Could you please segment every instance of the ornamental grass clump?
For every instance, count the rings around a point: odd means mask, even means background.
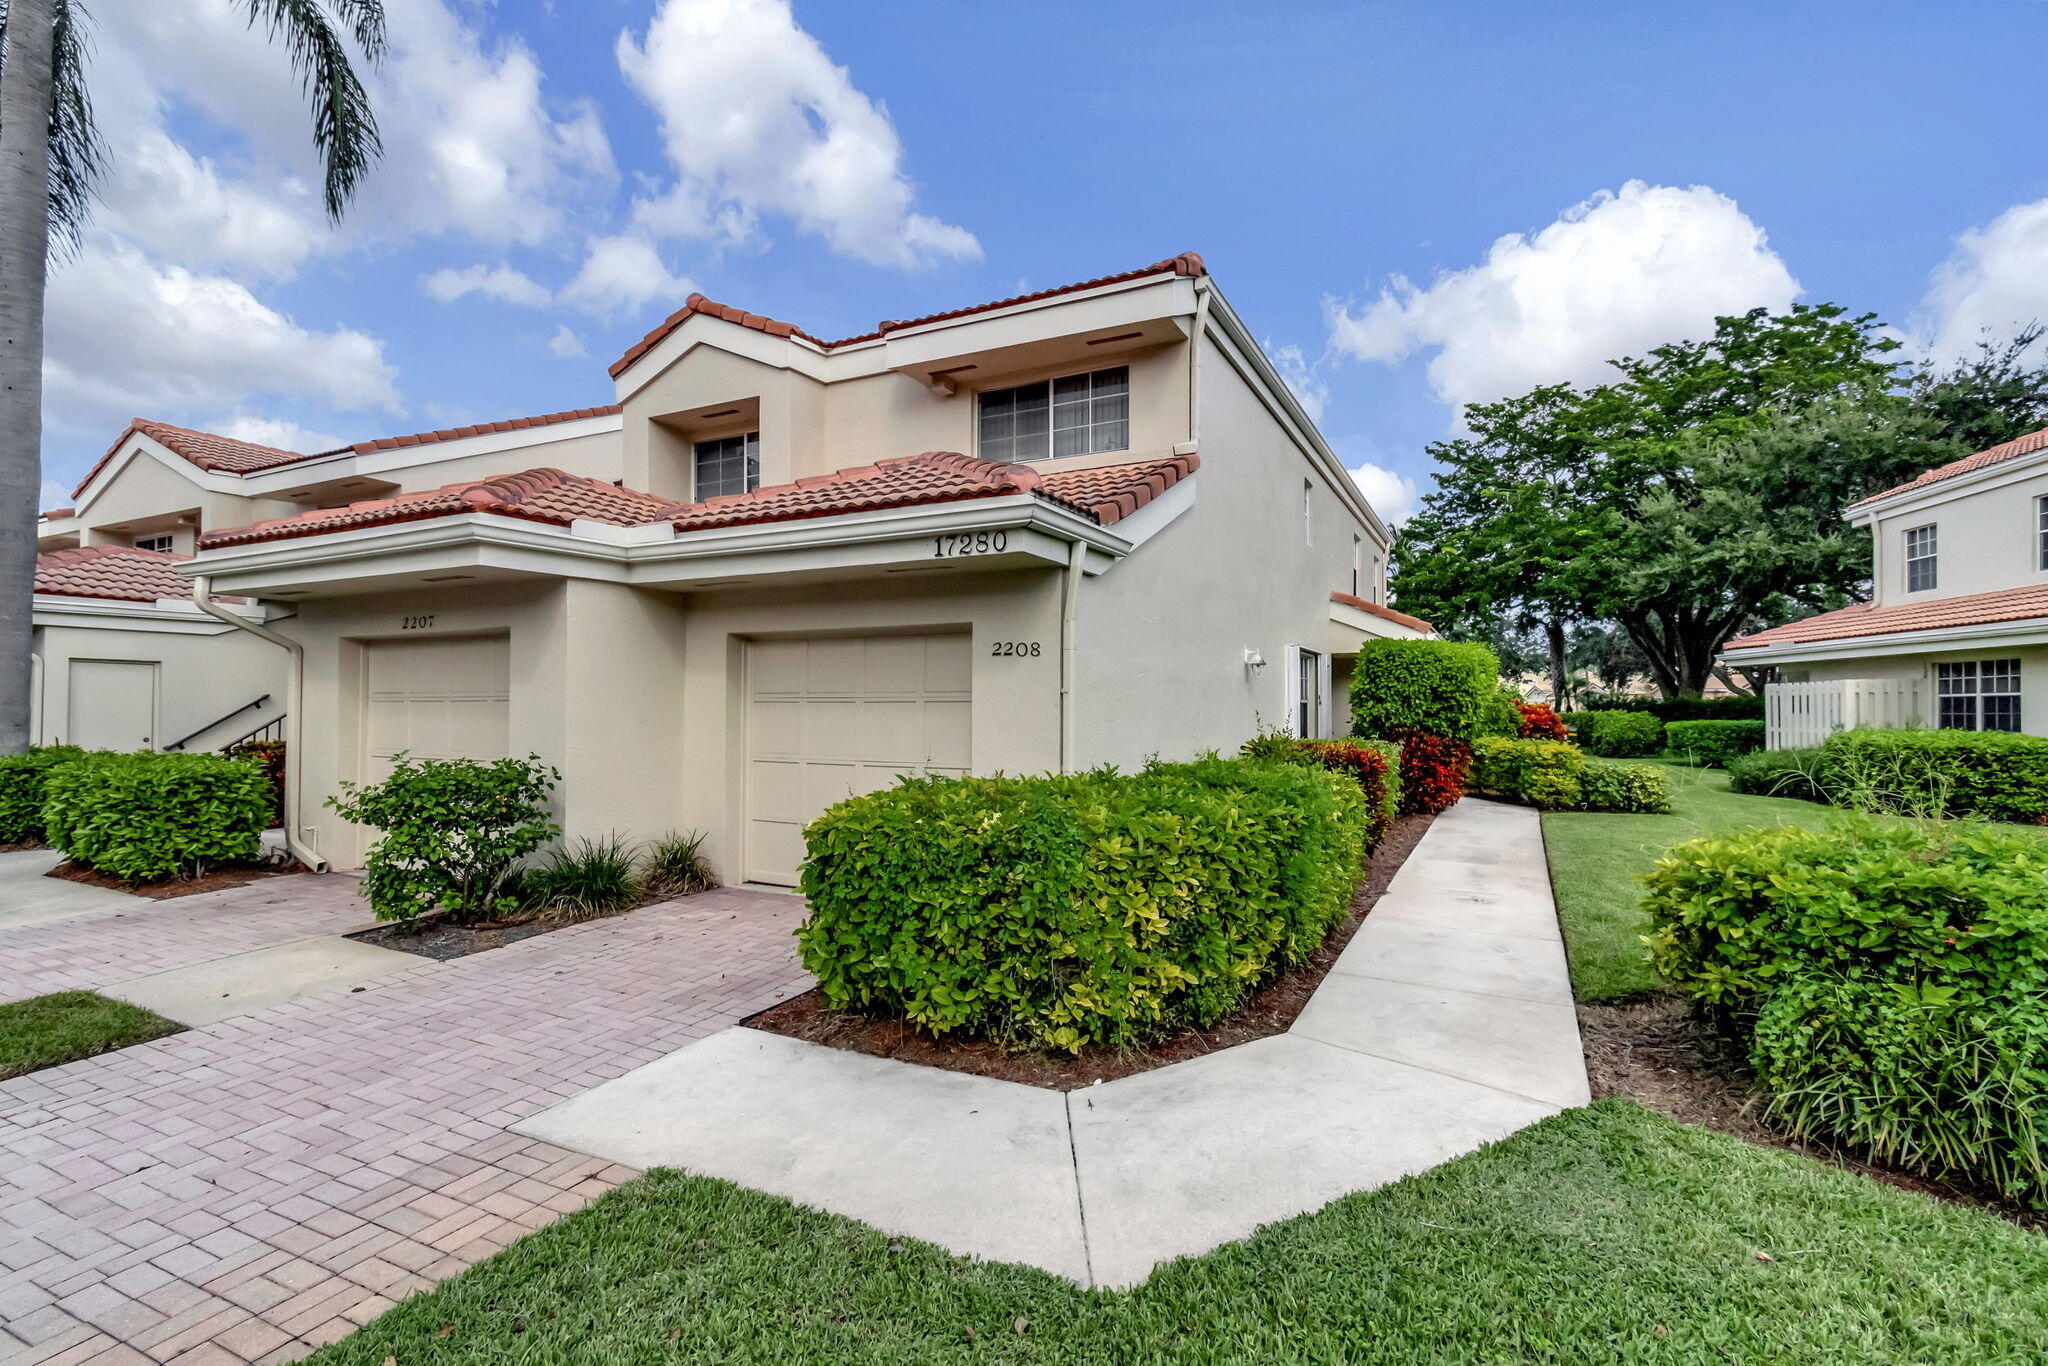
[[[915,778],[838,803],[809,827],[802,884],[811,912],[798,933],[802,957],[829,1007],[888,1014],[940,1034],[969,1033],[1018,1046],[1073,1052],[1089,1046],[1129,1046],[1178,1026],[1213,1026],[1274,973],[1307,960],[1345,913],[1363,861],[1368,803],[1354,779],[1302,764],[1210,757],[1191,763],[1040,777]]]
[[[364,786],[342,781],[341,793],[326,802],[344,818],[383,832],[365,858],[362,890],[379,920],[408,923],[429,912],[443,912],[459,924],[518,908],[507,886],[515,864],[561,834],[549,813],[549,797],[561,775],[534,756],[496,760],[414,760],[401,752],[384,781]],[[262,778],[253,765],[237,764],[243,770]]]

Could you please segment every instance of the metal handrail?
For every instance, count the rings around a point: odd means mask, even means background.
[[[186,744],[234,717],[253,709],[258,709],[271,700],[271,694],[265,694],[253,701],[224,714],[180,739],[163,747],[167,751],[175,751],[183,749]]]
[[[217,747],[223,752],[256,740],[279,740],[283,739],[282,730],[285,716],[281,714],[264,725]]]

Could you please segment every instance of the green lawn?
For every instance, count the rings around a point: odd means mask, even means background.
[[[2039,1361],[2048,1344],[2048,1241],[1991,1215],[1893,1189],[1811,1160],[1668,1121],[1611,1099],[1550,1119],[1499,1144],[1378,1192],[1359,1194],[1193,1261],[1174,1265],[1131,1294],[1085,1292],[1035,1270],[976,1263],[717,1181],[657,1171],[539,1233],[308,1359],[319,1366],[474,1364],[836,1363],[1451,1362],[1859,1363]]]
[[[182,1026],[141,1008],[84,990],[51,994],[0,1005],[0,1080],[179,1032]]]
[[[1631,815],[1565,812],[1544,814],[1542,822],[1560,920],[1567,945],[1575,994],[1586,1002],[1621,1000],[1660,989],[1639,937],[1649,928],[1640,908],[1643,890],[1638,880],[1670,846],[1702,834],[1728,832],[1756,826],[1823,825],[1835,814],[1831,808],[1797,800],[1732,794],[1725,771],[1663,763],[1674,809],[1671,815]]]

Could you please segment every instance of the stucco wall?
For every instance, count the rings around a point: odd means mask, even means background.
[[[1792,663],[1779,666],[1789,681],[1876,679],[1903,681],[1920,680],[1928,709],[1927,724],[1935,724],[1935,663],[1948,661],[2014,659],[2021,660],[2021,724],[2025,733],[2048,736],[2048,647],[2001,647],[1991,646],[1921,655],[1879,655],[1847,659]]]
[[[2042,471],[1918,510],[1885,514],[1874,523],[1877,597],[1881,604],[1919,601],[2047,583],[2048,571],[2040,567],[2036,498],[2048,496],[2048,470]],[[1904,536],[1908,529],[1936,525],[1938,546],[1937,585],[1933,590],[1908,594],[1905,588]]]
[[[624,472],[621,434],[613,431],[570,438],[538,441],[530,445],[482,454],[435,460],[435,445],[411,448],[406,454],[414,462],[393,471],[371,471],[372,477],[392,480],[405,492],[436,488],[452,483],[514,473],[538,467],[556,467],[572,474],[607,481],[619,480]],[[537,428],[535,435],[545,434],[548,428]],[[448,447],[460,446],[460,442],[448,442]]]
[[[197,470],[189,476],[166,461],[143,452],[128,461],[78,513],[85,544],[130,544],[131,534],[113,528],[178,514],[196,515],[202,530],[239,525],[300,510],[295,505],[280,501],[212,492],[196,482]],[[190,530],[178,537],[177,553],[192,553]]]
[[[282,713],[285,689],[284,650],[247,633],[223,626],[200,635],[105,626],[43,626],[36,628],[34,650],[39,659],[33,734],[40,745],[67,741],[71,665],[74,660],[116,660],[158,664],[156,745],[160,748],[268,692],[273,700],[262,711],[246,713],[197,737],[190,747],[210,750]]]

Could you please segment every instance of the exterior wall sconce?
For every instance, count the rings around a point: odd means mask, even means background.
[[[1249,673],[1256,676],[1266,667],[1266,661],[1256,649],[1246,648],[1243,654],[1244,665]]]

